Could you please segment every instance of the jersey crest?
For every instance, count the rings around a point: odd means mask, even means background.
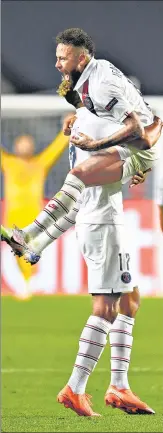
[[[93,103],[89,95],[89,93],[88,89],[89,83],[88,78],[84,83],[83,85],[82,98],[83,103],[86,108],[91,112],[96,115],[97,115],[96,111],[95,111]]]

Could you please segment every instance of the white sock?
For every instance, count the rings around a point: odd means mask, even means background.
[[[109,335],[111,350],[111,385],[113,385],[120,389],[130,389],[128,381],[128,372],[130,360],[130,356],[133,342],[132,331],[135,319],[129,317],[121,314],[118,314],[116,319],[112,325],[110,330]]]
[[[95,367],[103,351],[107,341],[107,338],[111,324],[104,319],[100,318],[101,317],[91,315],[88,320],[82,332],[79,342],[79,349],[72,373],[68,383],[74,393],[79,394],[84,394],[86,386],[89,376]]]
[[[43,231],[39,235],[34,237],[28,244],[35,252],[39,254],[49,245],[55,240],[57,239],[65,232],[76,223],[76,216],[78,212],[79,208],[79,202],[77,202],[72,210],[65,216],[61,218],[55,223],[48,228]]]
[[[69,173],[66,178],[64,183],[60,191],[52,198],[41,212],[37,217],[33,223],[23,229],[23,231],[32,237],[36,236],[40,233],[45,230],[60,218],[68,214],[70,210],[74,207],[82,192],[85,187],[84,183],[75,176]]]

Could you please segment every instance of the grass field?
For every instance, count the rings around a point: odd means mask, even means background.
[[[150,416],[138,415],[134,416],[125,414],[117,409],[108,408],[104,406],[104,395],[110,380],[110,350],[108,345],[103,353],[98,365],[89,380],[87,390],[93,397],[94,410],[104,415],[99,419],[78,417],[75,413],[56,402],[56,395],[66,383],[70,375],[78,347],[78,340],[82,329],[91,311],[91,297],[61,297],[35,297],[28,301],[18,301],[9,297],[3,297],[1,306],[2,314],[2,432],[123,432],[163,432],[163,318],[163,299],[143,299],[140,310],[138,314],[134,331],[134,342],[129,377],[132,390],[152,407],[156,411],[156,415]]]

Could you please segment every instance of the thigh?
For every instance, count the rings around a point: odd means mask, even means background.
[[[120,225],[104,225],[80,224],[76,226],[77,237],[82,254],[86,262],[88,269],[88,292],[94,294],[125,293],[133,291],[132,270],[130,267],[130,257],[125,240],[124,227]]]
[[[72,173],[82,180],[86,186],[90,186],[103,185],[112,183],[117,182],[122,179],[123,167],[124,161],[122,161],[119,153],[116,148],[111,148],[110,151],[99,151],[83,162],[75,167],[72,171]]]

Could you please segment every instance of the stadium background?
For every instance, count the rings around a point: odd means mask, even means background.
[[[107,58],[124,71],[136,84],[146,96],[156,113],[163,116],[163,99],[161,98],[163,86],[163,58],[161,54],[160,40],[162,36],[161,17],[163,10],[163,5],[160,1],[150,2],[139,1],[131,2],[94,2],[92,15],[92,1],[82,2],[61,1],[32,2],[24,1],[2,1],[2,104],[1,139],[3,147],[12,153],[14,140],[18,135],[29,134],[34,137],[36,144],[36,153],[38,153],[54,139],[61,128],[62,123],[65,113],[72,108],[65,104],[60,112],[58,103],[55,99],[56,91],[60,78],[59,74],[55,69],[55,35],[64,28],[74,26],[80,26],[90,33],[95,40],[98,58],[103,57]],[[132,252],[135,264],[135,269],[142,294],[161,295],[161,275],[159,263],[160,240],[157,207],[154,202],[156,186],[156,170],[152,170],[143,186],[130,190],[128,186],[124,187],[124,201],[126,220],[127,225],[130,229],[132,240]],[[67,234],[45,250],[36,272],[28,283],[28,290],[32,293],[82,293],[87,291],[87,281],[86,268],[80,255],[73,230],[70,230]],[[13,293],[20,294],[26,286],[26,281],[8,247],[3,245],[2,252],[2,293]],[[44,195],[45,199],[51,197],[61,186],[69,167],[67,149],[51,170],[46,180]],[[48,107],[48,98],[53,99],[54,112],[48,112],[48,108],[44,110],[43,95],[46,99],[46,107]],[[2,175],[2,191],[3,207],[6,206],[3,186],[4,180]],[[36,109],[32,110],[36,95],[41,98],[35,103]],[[71,261],[68,252],[73,242]],[[103,31],[98,30],[101,22],[103,22]],[[28,109],[23,111],[23,105],[28,105]],[[47,265],[50,278],[47,279]],[[8,273],[8,263],[12,272]]]

